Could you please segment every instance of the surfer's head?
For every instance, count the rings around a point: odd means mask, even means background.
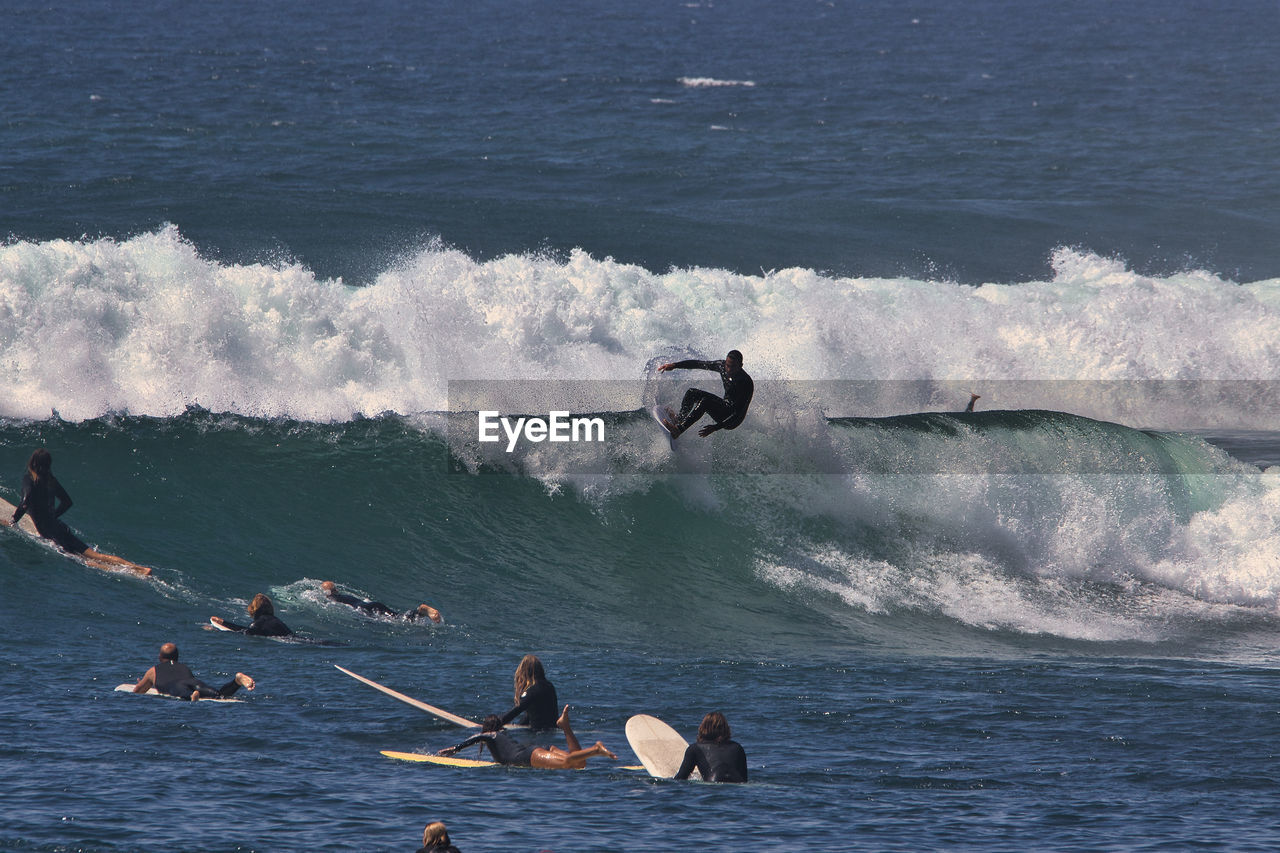
[[[742,368],[743,362],[743,357],[740,351],[735,349],[729,351],[726,357],[726,367],[730,373],[734,372]]]
[[[423,832],[422,845],[424,848],[447,847],[451,845],[451,841],[446,826],[443,822],[437,821],[426,825]]]
[[[536,681],[546,681],[544,668],[540,661],[535,655],[527,654],[521,660],[514,674],[515,698],[518,703],[523,692]]]
[[[27,467],[33,481],[38,481],[40,477],[50,472],[52,464],[52,455],[47,449],[39,448],[33,452],[29,460]]]
[[[503,729],[503,725],[501,717],[496,714],[490,714],[483,718],[481,725],[481,732],[495,732]]]
[[[257,593],[247,607],[247,612],[255,619],[261,616],[270,616],[274,615],[274,609],[271,599],[263,593]]]
[[[718,711],[706,713],[699,727],[697,740],[704,742],[728,742],[731,738],[731,730],[724,715]]]
[[[326,596],[332,597],[336,590],[336,584],[331,581],[324,581],[321,585],[322,590]]]
[[[159,658],[164,661],[177,661],[179,656],[178,648],[175,643],[169,642],[161,646],[159,652]]]

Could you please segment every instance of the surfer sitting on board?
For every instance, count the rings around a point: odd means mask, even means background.
[[[525,714],[525,722],[532,730],[547,730],[560,725],[557,718],[558,700],[554,686],[546,677],[543,665],[535,655],[528,654],[523,657],[514,674],[514,690],[515,706],[500,717],[501,724],[505,726],[521,715]]]
[[[731,731],[726,719],[720,711],[707,713],[699,727],[697,741],[687,748],[681,765],[674,779],[688,779],[696,766],[704,781],[746,783],[748,778],[745,752],[739,744],[731,740]]]
[[[251,691],[256,687],[254,679],[238,671],[234,678],[220,688],[215,689],[197,678],[186,665],[178,662],[179,653],[177,645],[169,641],[160,647],[158,663],[147,671],[133,688],[133,693],[145,693],[152,688],[163,694],[193,701],[201,699],[231,698],[241,686]]]
[[[211,616],[210,621],[229,631],[246,633],[246,635],[275,637],[290,636],[294,633],[275,615],[271,599],[263,593],[257,593],[246,608],[252,619],[250,626],[242,626],[225,620],[221,617]]]
[[[443,622],[442,617],[438,610],[424,603],[402,614],[393,610],[381,602],[364,599],[337,591],[336,584],[331,581],[324,581],[321,585],[322,592],[329,600],[352,607],[369,617],[381,615],[399,617],[411,621],[426,619],[436,623]]]
[[[16,526],[24,514],[29,514],[40,536],[51,540],[68,553],[80,556],[97,567],[106,569],[125,568],[144,576],[152,573],[150,568],[138,565],[122,558],[93,549],[77,537],[59,517],[72,507],[72,500],[51,471],[52,455],[47,449],[39,448],[32,453],[22,479],[22,495],[10,523]]]
[[[598,741],[591,747],[582,749],[573,731],[569,719],[569,706],[565,705],[555,725],[563,731],[566,741],[567,751],[554,746],[548,747],[524,745],[512,738],[504,731],[501,718],[493,714],[486,716],[482,722],[480,734],[472,736],[458,745],[440,750],[438,755],[449,756],[471,745],[480,744],[488,748],[495,761],[504,765],[533,767],[547,769],[579,769],[584,767],[588,758],[597,755],[605,755],[616,760],[616,755]]]
[[[686,360],[662,365],[657,368],[660,373],[676,369],[703,369],[720,373],[724,388],[724,397],[719,397],[703,389],[692,388],[685,393],[678,417],[667,408],[663,424],[675,439],[708,413],[715,423],[702,427],[697,434],[705,438],[719,429],[735,429],[744,419],[754,391],[753,379],[742,369],[743,355],[737,350],[731,350],[723,361]]]

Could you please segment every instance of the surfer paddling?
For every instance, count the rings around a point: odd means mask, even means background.
[[[674,778],[679,780],[688,779],[694,768],[698,769],[703,780],[709,782],[746,783],[748,778],[745,752],[742,747],[731,739],[731,730],[722,712],[715,711],[707,713],[699,727],[697,741],[686,749],[682,763]]]
[[[263,593],[257,593],[246,608],[252,620],[251,625],[243,626],[228,621],[218,616],[210,616],[210,621],[228,631],[245,633],[246,635],[276,637],[291,636],[294,632],[275,615],[271,599]]]
[[[616,760],[617,756],[598,740],[592,747],[582,748],[572,728],[569,718],[569,706],[565,705],[555,725],[564,733],[567,750],[554,746],[544,747],[521,744],[505,732],[501,719],[498,715],[492,714],[485,717],[481,725],[481,733],[473,736],[457,745],[440,750],[438,754],[442,756],[450,756],[469,746],[479,744],[488,748],[495,761],[508,766],[528,766],[545,769],[580,769],[584,767],[588,758],[599,755],[607,756]]]
[[[179,653],[177,645],[169,641],[160,647],[158,662],[146,672],[133,688],[133,693],[144,693],[153,688],[160,693],[192,701],[207,699],[230,698],[242,687],[252,691],[257,687],[253,678],[238,671],[234,678],[220,688],[215,689],[197,678],[187,666],[178,661]]]
[[[151,575],[151,569],[120,557],[93,549],[75,535],[60,518],[74,503],[52,472],[52,455],[47,449],[39,448],[32,453],[22,478],[21,497],[9,525],[17,525],[24,515],[29,515],[39,535],[56,543],[62,550],[82,558],[95,567],[108,570],[125,569],[144,576]]]
[[[367,616],[391,616],[413,621],[424,619],[440,624],[443,620],[439,610],[424,603],[404,613],[393,610],[381,602],[360,598],[338,591],[335,582],[325,580],[321,585],[322,593],[330,600],[353,608]]]
[[[752,378],[742,369],[743,355],[737,350],[731,350],[723,361],[687,360],[664,364],[657,368],[659,372],[681,369],[702,369],[719,373],[724,387],[724,397],[719,397],[703,389],[691,388],[685,393],[678,416],[668,408],[662,422],[674,440],[706,414],[715,422],[699,429],[698,434],[703,438],[720,429],[733,430],[743,422],[753,395],[754,387]]]

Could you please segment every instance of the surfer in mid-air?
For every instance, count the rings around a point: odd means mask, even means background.
[[[133,688],[133,693],[145,693],[153,687],[160,693],[192,701],[203,699],[230,699],[241,686],[251,691],[256,687],[254,679],[238,671],[234,678],[220,688],[213,688],[197,678],[187,666],[178,661],[179,653],[177,645],[169,641],[160,647],[158,662],[146,672]]]
[[[21,498],[12,517],[10,525],[17,525],[24,514],[30,515],[39,535],[54,542],[66,552],[79,556],[97,568],[112,569],[123,568],[144,576],[151,574],[151,569],[116,556],[95,550],[79,539],[59,517],[72,507],[72,500],[52,472],[52,455],[47,449],[39,448],[32,453],[22,478]]]
[[[589,756],[603,755],[616,759],[616,755],[598,741],[592,747],[582,748],[571,726],[569,719],[569,706],[565,705],[556,723],[565,736],[567,750],[555,746],[545,747],[521,744],[505,732],[500,717],[494,714],[486,716],[482,722],[480,734],[472,736],[458,745],[440,750],[439,755],[450,756],[471,745],[480,744],[488,748],[495,761],[504,765],[519,766],[528,766],[545,769],[579,769],[584,767]]]
[[[321,585],[322,592],[329,600],[352,607],[367,616],[391,616],[413,621],[426,618],[435,623],[444,621],[438,609],[424,603],[404,613],[397,612],[381,602],[360,598],[338,591],[335,582],[325,580]]]
[[[666,408],[667,416],[661,421],[675,439],[707,413],[714,422],[699,429],[698,434],[703,438],[720,429],[735,429],[745,418],[754,390],[753,380],[742,368],[744,356],[737,350],[731,350],[723,361],[687,360],[664,364],[656,368],[660,372],[681,369],[701,369],[720,373],[725,394],[722,398],[702,389],[692,388],[685,393],[678,416]]]

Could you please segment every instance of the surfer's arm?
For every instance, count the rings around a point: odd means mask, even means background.
[[[696,766],[698,751],[695,745],[689,745],[686,750],[680,767],[673,778],[677,780],[687,780]]]
[[[70,509],[73,503],[69,495],[55,478],[53,482],[54,493],[58,501],[58,505],[54,513],[54,517],[60,516]]]
[[[226,620],[218,616],[211,616],[210,620],[216,623],[229,631],[238,632],[246,632],[248,628]]]
[[[719,361],[687,360],[683,360],[678,362],[669,363],[662,365],[658,368],[658,372],[664,372],[676,369],[703,369],[715,372],[719,372],[723,366],[723,362]]]
[[[155,685],[155,667],[150,668],[133,688],[133,693],[145,693]]]
[[[521,714],[527,712],[532,700],[530,696],[530,691],[527,690],[522,693],[518,703],[501,717],[501,722],[505,726]]]
[[[489,736],[486,732],[472,737],[454,746],[441,749],[437,754],[443,756],[451,756],[463,749],[474,744],[478,743],[486,745],[489,743]]]

